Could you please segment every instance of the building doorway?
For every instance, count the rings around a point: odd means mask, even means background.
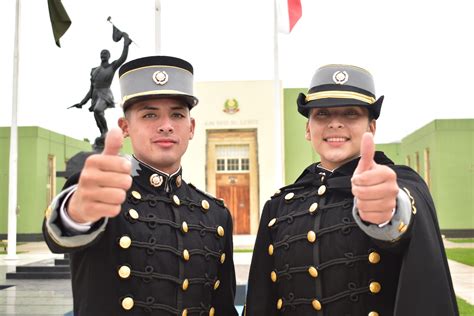
[[[233,230],[234,234],[255,234],[258,227],[258,175],[256,145],[256,130],[223,130],[215,131],[208,131],[207,144],[208,144],[207,167],[207,190],[215,195],[219,198],[223,198],[232,216],[234,225]]]

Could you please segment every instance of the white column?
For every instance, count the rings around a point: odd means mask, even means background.
[[[155,51],[156,55],[160,55],[161,53],[161,0],[155,0]]]
[[[279,77],[278,31],[278,26],[276,0],[274,2],[274,101],[275,99],[274,108],[274,119],[275,129],[274,138],[275,148],[274,152],[275,160],[275,187],[282,187],[284,183],[284,171],[283,148],[284,137],[283,136],[283,129],[281,93],[281,85]]]
[[[8,206],[8,233],[7,237],[8,241],[7,251],[7,255],[5,259],[13,260],[18,259],[16,252],[17,230],[17,216],[16,212],[17,208],[17,198],[18,146],[17,112],[19,68],[19,38],[20,16],[20,0],[16,0],[16,12],[14,48],[13,73],[12,109],[12,119],[10,133],[10,144],[9,167],[9,183]]]

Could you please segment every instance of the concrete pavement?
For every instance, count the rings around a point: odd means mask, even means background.
[[[52,261],[56,258],[62,258],[62,255],[51,254],[43,241],[18,245],[18,252],[25,252],[18,254],[18,260],[6,260],[4,255],[0,255],[0,315],[17,316],[21,315],[52,316],[69,316],[72,309],[72,295],[70,285],[70,280],[19,280],[5,279],[5,273],[15,271],[16,266]],[[456,295],[474,306],[474,268],[454,261],[449,260],[449,264]],[[251,261],[252,252],[235,252],[234,261],[236,269],[237,284],[246,284],[248,276],[249,265]],[[252,249],[255,236],[234,236],[234,245],[236,249]],[[445,240],[445,248],[474,248],[474,244],[453,243]]]

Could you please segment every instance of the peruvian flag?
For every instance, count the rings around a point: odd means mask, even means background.
[[[276,0],[276,6],[278,26],[278,30],[283,33],[289,34],[292,30],[295,25],[302,15],[302,11],[301,0]]]

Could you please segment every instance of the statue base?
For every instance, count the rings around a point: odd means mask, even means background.
[[[82,151],[76,154],[69,159],[66,164],[66,171],[57,171],[56,174],[57,177],[63,177],[67,179],[73,175],[80,172],[84,165],[85,161],[90,155],[97,154],[101,153],[103,151],[105,142],[105,136],[98,136],[95,140],[92,146],[92,151]]]

